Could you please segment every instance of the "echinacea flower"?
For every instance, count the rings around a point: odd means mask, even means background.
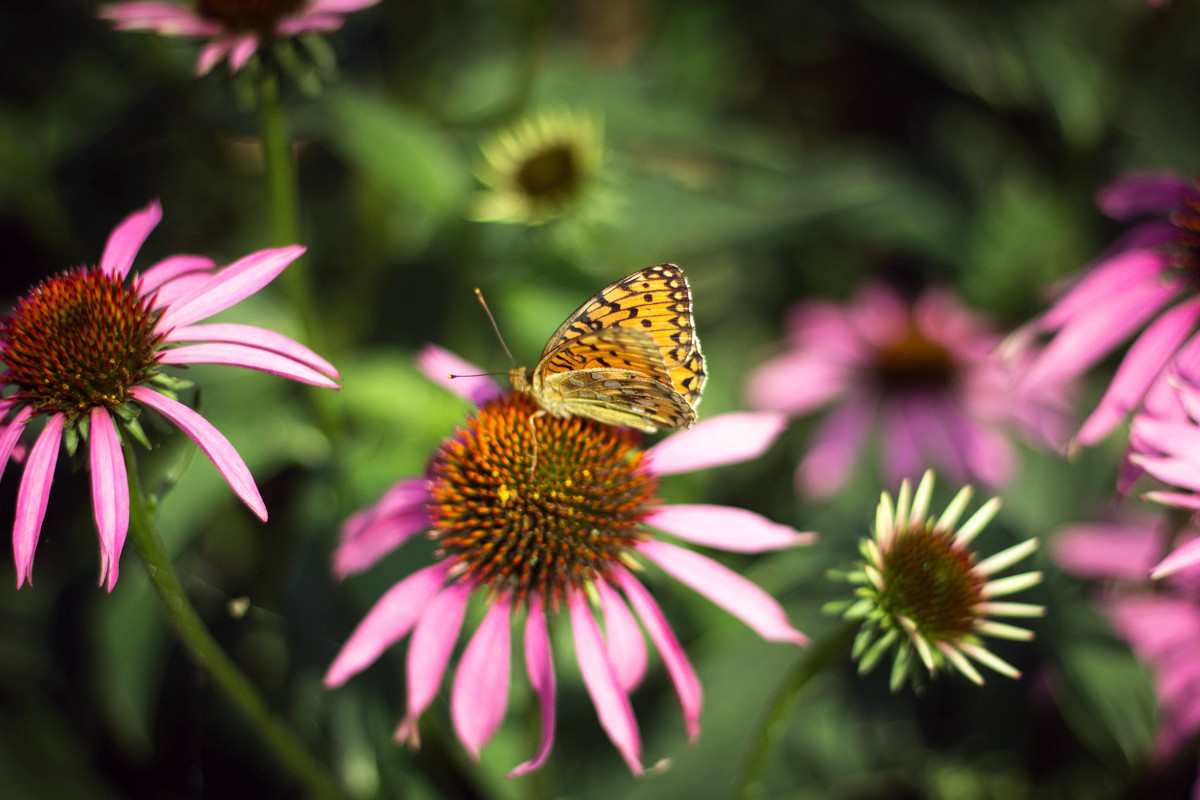
[[[489,187],[477,200],[472,217],[478,221],[494,221],[537,225],[579,208],[586,195],[594,190],[604,154],[602,125],[589,114],[566,111],[545,111],[497,134],[480,146],[485,162],[478,172],[479,179]]]
[[[1076,436],[1077,443],[1090,446],[1107,436],[1125,417],[1139,408],[1148,392],[1182,351],[1200,347],[1196,332],[1200,317],[1200,298],[1196,291],[1200,269],[1200,189],[1172,173],[1150,173],[1127,176],[1102,189],[1096,199],[1103,212],[1118,220],[1139,220],[1064,293],[1044,315],[1030,323],[1015,338],[1019,340],[1048,334],[1053,336],[1029,366],[1024,380],[1033,386],[1044,380],[1067,379],[1080,375],[1145,326],[1130,346],[1105,393]]]
[[[1046,385],[1043,391],[1017,402],[1015,369],[993,351],[1001,338],[990,331],[984,318],[965,308],[950,292],[931,288],[910,304],[891,289],[875,283],[864,286],[846,306],[827,301],[800,302],[788,319],[790,349],[752,372],[747,394],[751,407],[803,415],[830,404],[835,406],[819,425],[795,475],[798,490],[815,497],[830,496],[843,485],[868,438],[879,439],[884,477],[890,482],[917,477],[926,466],[933,466],[959,483],[973,478],[993,487],[1004,484],[1010,476],[1015,454],[1002,429],[1012,426],[1036,440],[1058,441],[1063,434],[1065,401],[1061,384]]]
[[[101,558],[100,583],[111,591],[117,581],[119,560],[129,523],[129,499],[122,438],[146,439],[137,418],[143,408],[157,412],[183,430],[213,462],[237,495],[264,521],[268,514],[248,468],[228,440],[199,414],[176,399],[174,391],[184,384],[161,370],[166,366],[205,363],[247,367],[315,385],[337,388],[337,372],[328,362],[285,336],[252,326],[228,323],[194,324],[256,293],[306,250],[299,245],[257,252],[219,270],[210,259],[191,255],[175,255],[130,278],[132,261],[163,213],[157,201],[124,219],[111,234],[98,266],[75,268],[45,280],[29,291],[0,323],[0,474],[32,419],[41,418],[45,424],[29,452],[18,493],[13,538],[18,588],[29,578],[61,444],[73,455],[80,440],[86,440]]]
[[[993,576],[1035,552],[1038,539],[1029,539],[981,561],[970,545],[1001,507],[997,497],[982,505],[961,527],[955,528],[972,495],[970,486],[962,488],[937,520],[928,516],[934,479],[932,470],[925,473],[913,496],[908,480],[903,481],[894,506],[890,494],[883,492],[876,514],[873,537],[862,539],[859,549],[864,559],[854,571],[836,576],[856,585],[856,600],[831,603],[826,609],[851,620],[863,620],[852,650],[862,675],[871,670],[890,649],[895,651],[889,686],[896,692],[908,677],[915,677],[918,659],[931,676],[942,670],[956,670],[978,685],[984,683],[972,660],[1010,678],[1020,677],[1018,670],[986,648],[982,635],[1021,641],[1033,639],[1031,631],[995,621],[993,617],[1042,617],[1044,606],[995,600],[1038,584],[1042,577],[1039,571],[999,578]]]
[[[228,56],[230,72],[239,71],[255,53],[275,40],[335,30],[341,27],[347,14],[375,4],[380,0],[196,0],[194,4],[187,5],[169,0],[132,0],[102,6],[98,15],[114,22],[118,30],[150,31],[165,36],[207,40],[197,59],[196,74],[201,77]]]
[[[509,773],[514,776],[534,770],[545,762],[554,739],[556,682],[546,615],[567,612],[577,661],[603,728],[635,775],[642,772],[640,736],[628,695],[642,680],[647,655],[639,620],[660,654],[678,694],[689,739],[699,735],[700,683],[671,627],[636,573],[651,563],[735,615],[766,639],[801,644],[806,638],[790,625],[781,607],[759,587],[709,558],[662,539],[656,530],[696,544],[740,552],[763,552],[806,543],[814,538],[741,509],[711,505],[660,505],[656,498],[660,476],[755,458],[776,438],[785,421],[777,414],[735,413],[714,417],[644,450],[639,432],[580,418],[535,417],[537,404],[523,392],[503,391],[487,378],[463,378],[446,384],[480,406],[434,454],[426,477],[401,480],[374,505],[347,519],[333,562],[339,577],[364,570],[424,530],[438,546],[435,563],[400,581],[377,602],[351,635],[326,673],[325,685],[335,688],[375,661],[382,652],[408,634],[407,711],[395,737],[416,745],[419,718],[438,692],[472,595],[487,611],[461,655],[451,693],[450,711],[457,737],[475,758],[505,717],[509,695],[512,620],[523,621],[525,665],[542,710],[542,738],[538,753]],[[430,347],[420,356],[423,371],[443,383],[447,374],[475,371],[448,352]]]

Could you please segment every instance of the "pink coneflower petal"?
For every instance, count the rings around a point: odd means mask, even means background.
[[[284,19],[275,24],[274,31],[277,36],[284,37],[293,37],[305,34],[330,32],[339,29],[344,23],[344,18],[340,16],[314,14],[310,12],[301,17]]]
[[[340,375],[333,365],[308,348],[281,334],[254,326],[230,323],[209,323],[176,328],[166,336],[165,341],[174,342],[220,342],[240,344],[274,352],[307,366],[331,378],[340,379]]]
[[[598,715],[601,725],[634,775],[641,775],[643,770],[640,760],[641,747],[640,736],[628,697],[621,689],[619,681],[609,658],[607,649],[583,592],[578,590],[568,592],[568,602],[576,654],[583,679]]]
[[[848,476],[861,449],[874,417],[871,401],[862,393],[856,392],[839,408],[832,411],[819,424],[813,435],[809,450],[797,467],[796,484],[799,491],[819,498],[828,497],[837,491]]]
[[[883,433],[881,437],[881,454],[884,472],[890,483],[897,483],[905,479],[911,479],[920,474],[925,465],[921,452],[920,431],[914,430],[907,412],[907,398],[894,398],[880,410],[880,420]]]
[[[397,483],[375,505],[353,515],[344,522],[339,544],[333,558],[335,575],[340,579],[367,569],[392,550],[401,545],[414,535],[430,527],[432,523],[427,508],[429,496],[427,479],[410,479]]]
[[[307,7],[307,14],[348,14],[377,4],[380,0],[315,0]]]
[[[381,597],[355,629],[340,651],[324,676],[324,684],[330,688],[339,686],[349,678],[374,662],[383,651],[407,634],[439,592],[445,580],[447,564],[440,563],[424,568],[400,581]]]
[[[597,580],[595,584],[601,603],[604,620],[605,637],[611,662],[622,690],[628,694],[641,682],[646,666],[646,652],[644,636],[633,615],[620,597],[605,581]]]
[[[196,77],[203,77],[227,56],[233,43],[228,37],[222,37],[205,44],[198,56],[194,73]]]
[[[511,607],[507,599],[500,598],[491,606],[461,657],[453,686],[451,700],[451,713],[454,727],[459,739],[472,757],[478,760],[481,749],[496,731],[507,710],[511,667]]]
[[[107,409],[95,406],[90,413],[89,437],[90,461],[94,514],[99,536],[101,555],[100,584],[112,591],[117,580],[119,560],[128,530],[130,510],[126,468],[115,425]]]
[[[19,488],[13,538],[14,556],[17,572],[17,587],[19,590],[27,577],[32,584],[31,570],[34,554],[47,507],[48,497],[58,456],[65,419],[63,414],[57,413],[50,416],[43,430],[39,435],[29,455]]]
[[[758,457],[768,449],[786,425],[787,418],[784,414],[772,412],[734,412],[722,414],[700,422],[691,428],[677,432],[647,450],[651,471],[658,475],[675,474],[745,461]]]
[[[815,357],[809,349],[801,349],[778,357],[755,369],[749,380],[747,395],[753,407],[802,415],[824,405],[845,391],[848,370],[845,364]]]
[[[530,599],[525,631],[525,655],[526,667],[532,687],[538,696],[542,714],[542,739],[538,750],[533,758],[519,765],[507,774],[509,778],[515,778],[540,768],[549,756],[555,735],[555,709],[556,679],[545,615],[540,598],[535,595]]]
[[[1162,255],[1149,251],[1137,251],[1125,252],[1124,248],[1112,256],[1099,262],[1078,280],[1036,323],[1040,330],[1050,330],[1062,327],[1081,314],[1086,314],[1103,306],[1134,288],[1149,283],[1156,282],[1166,261]]]
[[[676,689],[684,719],[689,741],[695,741],[699,734],[699,719],[703,697],[701,684],[682,647],[653,598],[637,580],[626,570],[617,570],[616,577],[659,652]]]
[[[338,384],[315,370],[278,353],[247,346],[227,343],[205,343],[162,350],[158,359],[160,364],[218,364],[243,367],[326,388],[340,388]]]
[[[1096,203],[1106,215],[1118,220],[1124,220],[1139,216],[1168,211],[1182,206],[1197,197],[1196,190],[1187,182],[1170,172],[1134,174],[1113,182],[1102,188],[1096,195]]]
[[[111,233],[100,261],[100,269],[107,274],[118,276],[122,278],[126,277],[138,252],[148,236],[161,219],[162,209],[157,199],[141,210],[132,214],[122,221]]]
[[[187,7],[173,2],[123,2],[102,6],[97,15],[115,22],[118,30],[147,30],[169,36],[190,37],[206,37],[218,34],[223,29],[218,22],[203,18]]]
[[[236,450],[220,432],[199,414],[190,408],[159,393],[142,386],[136,386],[130,389],[131,396],[139,402],[157,411],[173,422],[191,438],[210,459],[235,492],[261,520],[266,521],[268,516],[265,505],[249,470]]]
[[[271,250],[263,250],[242,258],[215,274],[200,288],[174,303],[164,311],[156,326],[156,330],[166,332],[172,328],[190,324],[224,310],[260,290],[276,277],[292,262],[306,251],[305,247],[295,245]]]
[[[1200,635],[1200,610],[1190,601],[1179,597],[1163,596],[1134,596],[1114,599],[1109,605],[1110,615],[1114,626],[1143,658],[1155,658],[1169,651],[1182,641],[1193,640]]]
[[[142,296],[149,295],[166,283],[176,280],[181,276],[196,273],[205,273],[216,268],[215,262],[209,258],[196,255],[184,254],[169,257],[144,270],[139,273],[140,287]]]
[[[396,739],[416,745],[419,741],[417,722],[420,715],[436,697],[449,660],[459,636],[471,588],[468,583],[454,583],[441,590],[421,614],[414,629],[407,660],[407,708],[405,717],[397,731]]]
[[[695,505],[669,505],[654,509],[646,519],[647,523],[692,543],[737,552],[761,552],[812,543],[817,538],[815,533],[801,533],[788,526],[775,523],[759,515],[744,509],[714,505],[699,504]]]
[[[1170,554],[1154,567],[1151,576],[1156,579],[1164,577],[1179,571],[1193,567],[1200,563],[1200,539],[1196,539],[1183,545]]]
[[[1051,545],[1055,562],[1071,572],[1092,579],[1117,578],[1135,580],[1143,579],[1161,549],[1161,538],[1153,518],[1147,516],[1132,524],[1110,523],[1073,524],[1059,530]]]
[[[432,344],[423,347],[417,358],[419,369],[430,379],[448,389],[455,394],[479,406],[503,393],[502,389],[491,377],[478,375],[480,368],[460,358],[449,351]],[[450,375],[461,375],[470,377],[449,378]]]
[[[15,446],[24,430],[28,420],[32,415],[32,408],[25,404],[18,411],[12,420],[0,430],[0,475],[1,477],[14,451]]]
[[[229,59],[229,68],[231,72],[237,72],[245,65],[259,48],[260,44],[257,34],[245,34],[235,39],[230,50]]]
[[[635,548],[670,575],[693,589],[738,618],[764,638],[769,640],[806,644],[808,638],[791,626],[781,606],[763,590],[742,576],[702,555],[665,542],[651,540],[639,543]]]
[[[982,482],[991,486],[1006,484],[1016,470],[1015,454],[1009,439],[996,430],[979,424],[963,415],[957,408],[948,408],[943,420],[949,429],[952,440],[959,443],[959,450],[968,473],[977,476]]]

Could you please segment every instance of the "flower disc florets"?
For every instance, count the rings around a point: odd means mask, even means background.
[[[154,332],[155,315],[150,308],[150,300],[139,296],[138,288],[97,268],[81,268],[47,279],[32,289],[0,324],[0,357],[8,369],[6,382],[17,387],[16,396],[38,414],[64,413],[71,422],[99,405],[114,411],[129,399],[129,389],[148,380],[153,373],[162,336]]]
[[[983,601],[982,589],[987,579],[974,571],[976,558],[969,550],[955,546],[952,532],[925,522],[910,530],[898,530],[892,547],[882,554],[881,567],[882,587],[878,600],[880,609],[894,618],[906,618],[926,640],[933,642],[953,640],[973,632],[978,604]]]
[[[875,378],[885,391],[926,388],[943,389],[952,384],[958,371],[956,360],[943,345],[928,338],[910,318],[905,334],[881,346],[877,352],[874,367]]]
[[[570,587],[581,587],[596,576],[609,576],[610,566],[619,563],[631,546],[646,536],[639,525],[650,509],[659,481],[645,468],[639,433],[580,418],[562,419],[538,413],[537,403],[523,393],[509,392],[482,406],[436,454],[431,467],[431,516],[439,548],[469,580],[522,600],[532,593],[556,604]]]
[[[282,17],[297,12],[303,7],[306,0],[198,0],[198,12],[203,17],[220,21],[233,30],[256,30],[269,31],[274,23]]]

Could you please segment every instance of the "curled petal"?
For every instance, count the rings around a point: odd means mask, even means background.
[[[502,391],[499,385],[488,376],[476,375],[481,371],[478,367],[460,358],[451,352],[435,345],[425,345],[417,358],[420,370],[429,378],[462,398],[479,405],[500,395]],[[461,375],[466,377],[450,378],[451,375]]]
[[[670,505],[654,508],[646,519],[646,523],[693,543],[738,552],[762,552],[811,543],[816,540],[816,534],[796,532],[793,528],[773,522],[753,512],[738,508],[714,505]]]
[[[194,363],[219,364],[253,369],[310,384],[330,388],[340,388],[336,383],[313,369],[284,355],[254,347],[227,343],[206,343],[176,347],[160,351],[159,362],[163,364],[190,364]]]
[[[129,525],[129,497],[125,464],[115,425],[107,409],[98,406],[91,409],[89,431],[90,463],[94,513],[99,536],[101,555],[100,582],[111,593],[117,580],[119,560]]]
[[[127,275],[139,250],[147,237],[161,219],[162,214],[161,205],[155,199],[145,208],[128,216],[111,233],[100,261],[100,269],[107,274],[123,278]]]
[[[525,661],[531,684],[539,699],[542,715],[542,736],[539,750],[532,759],[519,765],[508,774],[509,778],[518,777],[541,767],[549,756],[555,733],[555,709],[556,679],[545,615],[540,598],[535,594],[530,600],[525,632]]]
[[[162,332],[198,321],[230,307],[258,291],[269,283],[291,263],[306,251],[305,247],[294,245],[277,249],[260,251],[240,259],[209,278],[203,285],[170,305],[163,313],[156,325],[156,330]]]
[[[17,589],[21,588],[26,577],[32,582],[31,572],[33,559],[47,505],[48,497],[58,456],[65,419],[64,414],[56,413],[51,416],[36,441],[29,456],[21,481],[18,494],[13,538],[14,558],[17,570]]]
[[[758,457],[772,444],[787,424],[786,414],[772,412],[733,412],[719,415],[698,423],[692,428],[676,432],[648,450],[650,469],[657,475],[673,474],[746,461]]]
[[[501,599],[493,604],[464,652],[460,662],[452,690],[451,711],[455,730],[460,740],[473,758],[478,759],[480,750],[496,731],[506,712],[510,685],[511,655],[511,606],[507,600]]]

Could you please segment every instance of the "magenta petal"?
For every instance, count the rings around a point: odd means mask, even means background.
[[[472,757],[477,760],[481,749],[496,731],[506,713],[510,684],[511,658],[511,607],[507,599],[497,599],[486,614],[484,619],[462,655],[452,690],[451,711],[454,727],[459,739]]]
[[[479,406],[503,393],[501,387],[488,376],[478,376],[480,368],[460,358],[451,352],[435,345],[426,345],[421,350],[417,359],[419,369],[429,378],[459,396]],[[470,377],[449,378],[450,375],[476,376]]]
[[[27,405],[21,407],[12,420],[0,429],[0,476],[2,476],[17,443],[26,426],[27,421],[32,415],[32,409]]]
[[[373,663],[383,651],[407,634],[440,590],[445,579],[446,567],[445,563],[437,563],[412,574],[395,585],[381,597],[358,625],[344,644],[325,674],[323,683],[330,688],[340,686],[352,676]]]
[[[236,450],[220,432],[199,414],[190,408],[159,393],[142,386],[135,386],[129,391],[133,399],[157,411],[180,427],[200,448],[213,463],[238,496],[261,520],[266,521],[268,516],[265,505],[249,470]]]
[[[17,572],[17,589],[21,587],[27,577],[32,584],[32,563],[47,505],[48,497],[58,456],[65,419],[63,413],[55,413],[50,417],[35,443],[29,456],[19,488],[13,537],[14,556]]]
[[[1084,577],[1096,579],[1119,578],[1137,581],[1144,578],[1161,547],[1162,535],[1157,529],[1158,521],[1153,517],[1148,515],[1137,524],[1097,523],[1071,525],[1060,529],[1051,543],[1051,552],[1055,561],[1065,570]]]
[[[232,73],[238,72],[249,60],[259,47],[259,40],[257,34],[245,34],[236,39],[233,43],[229,54],[229,68]]]
[[[770,412],[734,412],[719,415],[698,423],[692,428],[677,432],[647,450],[650,470],[658,475],[673,474],[746,461],[757,457],[766,451],[786,426],[787,418],[785,414]]]
[[[622,690],[628,694],[639,684],[644,674],[646,665],[646,652],[644,636],[633,615],[618,594],[604,580],[597,580],[593,583],[598,592],[604,617],[605,635],[610,660]]]
[[[617,572],[618,581],[656,646],[673,681],[681,706],[689,741],[695,741],[700,731],[699,720],[702,704],[702,686],[680,643],[667,622],[658,605],[642,585],[624,568]]]
[[[258,291],[269,283],[291,263],[307,250],[303,246],[294,245],[277,249],[260,251],[242,258],[212,276],[204,285],[173,303],[165,310],[156,325],[156,330],[162,332],[198,321],[230,307]]]
[[[417,742],[417,719],[434,699],[441,684],[446,667],[459,635],[471,587],[465,583],[455,583],[445,588],[428,604],[416,624],[409,647],[407,659],[407,712],[396,738]]]
[[[268,373],[310,384],[330,388],[340,388],[336,383],[315,370],[278,353],[242,345],[226,343],[205,343],[178,347],[162,350],[159,355],[159,364],[217,364],[241,367]]]
[[[1200,562],[1200,539],[1195,539],[1179,547],[1171,553],[1153,568],[1152,577],[1158,579],[1182,570],[1193,567]]]
[[[330,363],[308,348],[289,338],[273,331],[253,326],[231,323],[212,323],[186,326],[172,330],[166,337],[165,342],[221,342],[239,344],[274,352],[307,366],[334,379],[339,379],[340,375]]]
[[[228,53],[232,43],[227,37],[222,37],[205,45],[198,56],[195,71],[196,77],[202,77],[212,70]]]
[[[310,14],[348,14],[376,4],[381,0],[313,0],[306,10]]]
[[[1167,172],[1148,172],[1126,176],[1105,186],[1097,193],[1096,202],[1103,212],[1114,219],[1123,220],[1142,215],[1171,211],[1197,199],[1195,191],[1190,184],[1177,175]]]
[[[338,545],[333,558],[335,576],[341,578],[366,570],[388,553],[431,525],[427,505],[429,498],[429,482],[425,479],[410,479],[398,482],[374,505],[349,517],[343,524]]]
[[[1061,328],[1079,316],[1089,314],[1102,307],[1134,288],[1156,282],[1169,262],[1161,253],[1151,250],[1124,247],[1099,259],[1093,266],[1078,276],[1077,280],[1036,323],[1038,330],[1045,331]]]
[[[156,2],[152,0],[130,1],[101,6],[97,13],[101,17],[113,21],[117,30],[148,30],[167,36],[192,37],[208,37],[218,34],[223,27],[214,20],[205,19],[189,8],[174,2]]]
[[[215,263],[209,258],[196,255],[176,255],[167,258],[147,269],[139,272],[138,277],[141,296],[148,296],[164,284],[177,279],[181,276],[197,273],[206,273],[215,268]]]
[[[586,686],[596,709],[601,725],[622,756],[634,775],[640,775],[644,772],[640,762],[641,743],[638,729],[628,697],[621,689],[617,676],[609,658],[607,649],[583,592],[575,589],[568,591],[568,601],[577,660]]]
[[[799,415],[809,412],[823,405],[845,391],[850,378],[850,367],[846,363],[831,360],[824,352],[818,352],[812,347],[784,354],[760,366],[751,373],[746,394],[749,404],[756,409],[778,411]]]
[[[135,257],[147,237],[161,219],[162,211],[158,200],[154,200],[145,208],[128,216],[111,233],[100,261],[100,269],[107,274],[116,276],[123,279],[128,273]]]
[[[647,523],[680,538],[696,544],[737,552],[760,552],[813,543],[817,536],[813,533],[800,533],[788,526],[775,523],[757,514],[744,509],[714,505],[670,505],[654,508],[646,519]]]
[[[549,756],[555,735],[555,709],[556,679],[544,610],[540,598],[536,594],[530,598],[525,631],[525,661],[531,684],[539,699],[542,715],[542,734],[540,747],[533,758],[519,765],[509,772],[507,777],[515,778],[540,768]]]
[[[809,450],[796,469],[796,488],[803,493],[819,498],[829,497],[839,489],[847,478],[873,421],[873,399],[855,392],[838,408],[832,411],[822,420],[812,438]]]
[[[107,590],[111,593],[117,580],[119,560],[128,530],[130,510],[126,466],[115,426],[107,409],[98,406],[91,409],[89,431],[90,463],[94,512],[100,541],[101,557],[100,584],[104,585],[107,576]]]
[[[740,619],[765,639],[803,644],[807,643],[807,637],[791,627],[781,606],[763,590],[742,576],[706,557],[683,548],[660,541],[649,540],[636,545],[637,550],[668,573]]]

